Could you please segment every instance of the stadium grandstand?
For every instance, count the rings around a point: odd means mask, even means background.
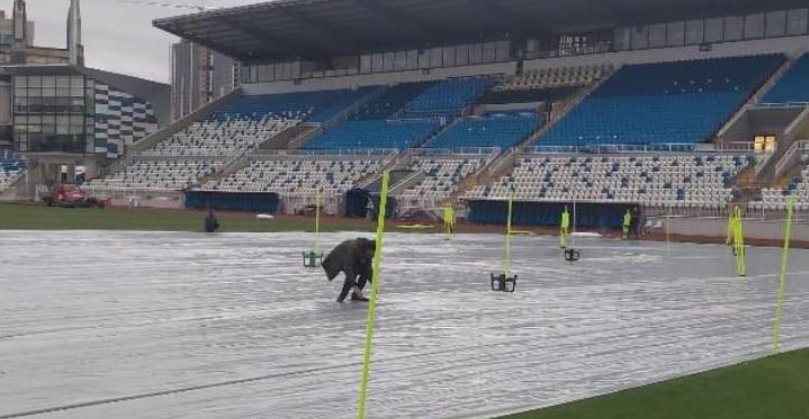
[[[227,199],[227,193],[275,193],[293,211],[292,197],[322,192],[339,197],[356,188],[374,191],[383,170],[396,172],[391,190],[401,206],[437,211],[446,204],[466,202],[472,220],[487,221],[496,202],[510,198],[531,203],[587,203],[723,214],[734,204],[759,212],[783,210],[788,195],[800,196],[799,209],[809,210],[807,142],[809,138],[809,55],[809,11],[803,2],[786,0],[764,3],[749,1],[688,2],[615,0],[606,4],[585,0],[571,2],[443,0],[429,4],[408,0],[387,3],[340,0],[307,2],[287,0],[216,10],[154,21],[155,26],[244,62],[243,87],[143,142],[112,166],[109,174],[84,185],[97,193],[154,195],[206,191]],[[539,215],[525,223],[541,225],[551,218]]]

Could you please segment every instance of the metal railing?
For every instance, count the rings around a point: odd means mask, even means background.
[[[294,156],[308,156],[312,157],[325,156],[369,157],[377,157],[392,156],[399,153],[399,149],[298,149],[276,150],[265,150],[260,149],[252,151],[251,155],[255,157],[271,157]]]
[[[763,221],[772,220],[782,220],[786,218],[787,205],[786,201],[780,202],[775,204],[771,203],[766,203],[762,201],[750,201],[745,208],[747,217],[758,219]],[[809,219],[809,208],[804,204],[799,203],[795,209],[795,221],[801,223],[806,223]]]
[[[412,156],[447,156],[462,155],[485,156],[498,155],[502,150],[498,147],[459,147],[455,148],[428,148],[412,149],[408,151],[408,154]]]
[[[178,189],[154,187],[152,188],[135,188],[112,186],[86,184],[81,186],[81,189],[96,194],[116,199],[116,198],[138,197],[152,199],[167,197],[177,197],[182,196],[183,191]]]
[[[756,106],[757,108],[778,109],[800,109],[809,107],[809,102],[788,102],[784,103],[760,103]]]
[[[809,141],[805,140],[801,140],[793,142],[793,143],[776,164],[775,167],[774,178],[780,178],[786,171],[790,167],[796,164],[800,161],[800,157],[809,147]]]
[[[648,154],[665,152],[666,153],[693,153],[716,154],[727,153],[731,151],[738,153],[739,151],[752,152],[752,145],[744,145],[750,143],[730,143],[722,147],[705,147],[705,144],[697,143],[665,143],[667,144],[644,145],[637,145],[605,144],[581,146],[532,146],[525,149],[524,154],[532,155],[541,154],[623,154],[627,153]]]
[[[442,202],[450,198],[451,196],[430,198],[417,198],[404,195],[396,196],[397,199],[398,211],[400,213],[410,210],[418,209],[425,210],[435,210],[443,207]]]
[[[178,160],[182,161],[187,160],[211,160],[216,161],[225,160],[229,160],[233,158],[238,158],[239,153],[233,153],[235,154],[215,155],[180,155],[176,156],[166,155],[139,155],[128,157],[127,164],[128,165],[134,162],[141,161],[174,161]]]

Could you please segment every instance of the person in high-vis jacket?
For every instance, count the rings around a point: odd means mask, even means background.
[[[628,208],[625,213],[623,218],[622,231],[622,236],[623,240],[628,240],[629,238],[629,234],[632,224],[632,216],[631,212]]]
[[[561,216],[560,231],[561,243],[561,247],[565,249],[567,238],[570,234],[570,214],[567,206],[565,206]]]
[[[444,229],[447,234],[452,234],[454,231],[455,217],[454,213],[454,209],[451,205],[447,205],[444,209],[443,219],[444,223]]]

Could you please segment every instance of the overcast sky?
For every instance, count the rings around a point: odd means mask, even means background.
[[[156,2],[175,4],[200,4],[200,0],[81,0],[82,20],[86,62],[88,66],[127,74],[163,82],[169,82],[169,44],[176,42],[177,38],[153,27],[151,23],[152,19],[190,13],[194,11],[179,8],[120,3],[117,1],[134,2]],[[35,22],[35,44],[40,46],[65,48],[67,10],[71,0],[27,0],[28,19]],[[259,2],[263,0],[205,0],[205,6],[234,6]],[[13,0],[0,0],[0,8],[11,15]]]

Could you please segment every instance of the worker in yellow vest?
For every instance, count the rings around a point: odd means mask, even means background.
[[[447,205],[444,209],[444,217],[443,215],[444,223],[444,229],[447,234],[452,234],[454,230],[454,221],[455,223],[454,209],[451,205]]]
[[[567,206],[565,206],[561,216],[561,223],[560,238],[561,242],[560,247],[562,248],[566,248],[567,238],[570,233],[569,228],[570,230],[570,214]]]
[[[629,238],[629,234],[632,223],[632,216],[631,212],[628,208],[625,213],[623,219],[622,232],[622,236],[623,240],[628,240]]]
[[[728,225],[726,243],[729,246],[734,244],[735,237],[736,233],[735,232],[737,225],[738,221],[736,217],[738,210],[738,206],[734,206],[731,210],[730,215],[728,221]]]

